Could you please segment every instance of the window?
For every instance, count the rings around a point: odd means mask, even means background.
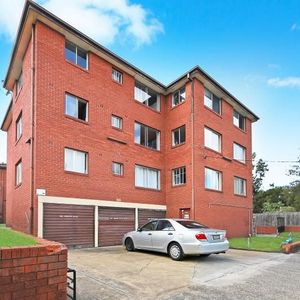
[[[114,69],[112,69],[112,80],[113,80],[121,84],[123,83],[123,74],[120,72]]]
[[[221,152],[221,135],[218,133],[210,129],[205,127],[204,130],[204,146],[214,150],[218,152]]]
[[[246,163],[246,148],[238,144],[234,143],[233,146],[233,157],[234,159],[244,163]]]
[[[156,228],[157,231],[175,231],[175,230],[170,221],[166,220],[161,220],[157,222],[159,223],[158,224]]]
[[[186,134],[185,125],[182,126],[173,130],[172,131],[172,145],[175,146],[179,145],[185,142],[186,138]]]
[[[233,115],[233,124],[241,129],[245,131],[245,117],[241,115],[241,114],[234,110]]]
[[[18,95],[23,86],[23,74],[22,71],[17,81],[16,82],[16,94]]]
[[[84,50],[72,43],[68,41],[66,41],[65,46],[65,56],[66,60],[67,60],[85,69],[88,69],[88,63],[87,65],[88,60],[87,55],[87,51]]]
[[[112,123],[112,127],[120,129],[122,129],[123,123],[123,122],[122,118],[115,115],[112,115],[111,121]]]
[[[234,177],[234,194],[245,196],[246,194],[246,180],[238,177]]]
[[[178,90],[174,93],[173,92],[172,99],[172,107],[174,107],[181,103],[185,101],[186,95],[185,91],[185,87],[182,88]]]
[[[172,170],[172,182],[173,186],[175,186],[182,185],[186,183],[186,167],[181,167]]]
[[[158,150],[160,150],[160,132],[157,130],[142,124],[136,122],[135,125],[134,131],[135,137],[135,143],[142,145],[146,147]]]
[[[64,157],[65,165],[65,170],[68,171],[86,174],[88,173],[88,154],[85,152],[80,151],[67,148],[65,148],[65,159]]]
[[[205,168],[205,188],[220,191],[222,190],[222,176],[221,172],[209,168]]]
[[[122,163],[114,162],[112,164],[112,172],[114,175],[123,176],[123,165]]]
[[[205,106],[206,106],[214,111],[219,114],[221,114],[221,102],[220,98],[219,98],[207,89],[205,87],[204,94],[204,102]]]
[[[69,94],[66,94],[65,97],[65,114],[73,117],[87,122],[88,120],[88,102],[84,100]]]
[[[22,162],[21,160],[16,164],[15,169],[15,180],[16,186],[20,185],[22,182]]]
[[[135,168],[135,186],[137,187],[141,187],[146,188],[159,190],[160,188],[160,171],[156,169],[136,165]]]
[[[152,108],[158,111],[160,111],[160,97],[157,93],[141,83],[136,81],[135,83],[134,94],[135,100],[136,100],[142,103],[147,106]]]
[[[17,120],[16,121],[16,139],[17,141],[21,138],[22,134],[22,114],[21,112]]]
[[[140,230],[143,231],[154,231],[157,225],[158,221],[156,220],[154,221],[152,221],[143,226],[142,226]]]
[[[178,220],[175,222],[177,222],[183,226],[189,229],[199,229],[208,228],[208,227],[195,221],[185,220]]]

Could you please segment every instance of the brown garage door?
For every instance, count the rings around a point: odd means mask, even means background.
[[[139,209],[138,212],[138,225],[139,227],[145,224],[151,220],[154,219],[165,218],[165,216],[166,212],[161,210],[155,210]]]
[[[99,246],[106,246],[121,245],[123,236],[127,232],[135,230],[135,209],[119,208],[105,208],[101,207],[99,210]]]
[[[61,242],[69,247],[94,247],[94,207],[92,206],[71,205],[59,204],[52,204],[44,203],[43,223],[43,235],[45,239]]]

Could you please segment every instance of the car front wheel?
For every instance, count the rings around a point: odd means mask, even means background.
[[[127,251],[133,251],[135,250],[133,240],[131,238],[127,238],[125,241],[125,246]]]
[[[184,255],[183,251],[181,247],[178,243],[173,243],[169,246],[169,250],[168,253],[170,257],[174,260],[179,261],[183,259]]]

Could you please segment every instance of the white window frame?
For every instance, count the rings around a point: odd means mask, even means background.
[[[184,125],[181,126],[172,130],[172,146],[174,147],[184,144],[186,141],[186,126]],[[179,131],[177,132],[179,132],[179,143],[177,144],[175,144],[175,132]],[[185,132],[184,137],[185,135],[184,141],[181,141],[181,129],[184,128]]]
[[[121,130],[123,129],[123,119],[120,117],[116,115],[112,114],[111,119],[111,126],[114,128]]]
[[[82,174],[88,174],[88,153],[84,151],[79,150],[66,147],[64,149],[64,170],[68,172],[72,172]],[[78,170],[74,167],[76,157],[76,153],[84,154],[84,168],[83,172]],[[67,151],[72,151],[72,166],[67,166],[67,159],[66,161],[67,155]]]
[[[186,90],[184,85],[183,87],[175,91],[172,95],[172,108],[177,106],[182,103],[186,101]],[[177,93],[178,95],[179,102],[176,104],[175,105],[174,98],[174,97]],[[184,90],[184,97],[182,101],[180,101],[181,97],[180,99],[181,91]]]
[[[112,164],[112,171],[113,175],[119,176],[123,176],[124,174],[124,164],[119,162],[113,161]],[[117,166],[119,167],[119,171],[121,172],[118,172],[116,168],[114,167]]]
[[[135,122],[134,125],[134,138],[135,144],[136,144],[140,145],[149,149],[151,149],[155,150],[160,151],[160,131],[156,129],[138,122]],[[147,145],[144,145],[137,141],[136,137],[136,133],[135,133],[137,126],[145,127],[146,128],[145,133],[145,144]],[[157,132],[156,141],[156,148],[154,148],[147,146],[148,142],[148,134],[149,128]]]
[[[112,68],[112,80],[120,84],[123,84],[123,73],[114,68]]]
[[[246,162],[246,149],[245,147],[240,145],[240,144],[234,142],[233,145],[233,159],[240,162],[245,164]],[[243,155],[243,157],[241,158],[238,157],[237,154],[238,151],[242,151]]]
[[[187,167],[183,166],[181,167],[180,167],[172,169],[172,186],[178,186],[185,185],[186,183],[186,168]]]
[[[135,165],[135,187],[149,189],[156,190],[160,190],[160,184],[161,178],[160,180],[161,173],[159,169],[151,168],[152,167],[147,167],[140,165]],[[156,178],[157,182],[155,183],[156,187],[152,186],[151,187],[150,180],[151,172],[155,172],[156,174]],[[137,170],[143,171],[142,172],[144,177],[143,178],[139,178],[137,172],[138,174]],[[142,180],[142,184],[141,182]]]
[[[16,121],[16,141],[17,141],[21,138],[23,129],[22,113],[21,111]]]
[[[134,92],[134,99],[140,103],[156,111],[160,111],[160,96],[157,92],[138,81],[135,81]],[[152,108],[154,107],[149,106],[149,99],[138,99],[138,94],[137,90],[143,91],[142,92],[145,97],[148,93],[150,91],[156,94],[157,104],[157,108]],[[144,89],[142,89],[138,87],[137,88],[137,84],[141,86]]]
[[[246,117],[245,117],[241,114],[235,110],[233,110],[233,124],[237,127],[243,131],[246,131]],[[243,123],[243,128],[240,127],[240,119],[241,117],[243,121],[242,125]],[[236,113],[237,115],[237,116],[235,115]]]
[[[221,107],[221,99],[218,97],[212,92],[209,89],[205,88],[204,89],[204,105],[215,112],[216,113],[220,115],[221,115],[222,112]],[[219,104],[219,112],[215,110],[214,111],[214,106],[213,104],[215,100],[216,102],[216,97]]]
[[[205,167],[205,188],[211,190],[222,191],[222,172],[214,169],[208,168],[210,167]],[[208,186],[208,176],[210,176],[212,175],[216,175],[217,177],[217,181],[215,187],[214,184],[209,184]],[[210,171],[210,175],[209,174]]]
[[[220,153],[222,152],[222,135],[214,130],[210,128],[206,127],[204,127],[204,145],[205,147],[213,150]],[[211,137],[217,137],[218,139],[218,143],[217,147],[214,147],[213,142],[211,141],[213,141]]]
[[[89,105],[88,101],[85,100],[69,93],[65,93],[65,115],[79,120],[84,122],[88,122],[89,116]],[[67,96],[68,96],[74,99],[76,103],[76,107],[75,116],[72,115],[67,113]],[[78,112],[79,102],[85,103],[86,105],[86,118],[87,119],[83,120],[78,117]]]
[[[234,176],[234,194],[237,195],[242,196],[246,196],[247,194],[247,183],[246,179],[236,176]]]
[[[87,51],[73,43],[67,40],[65,42],[65,49],[67,43],[72,44],[75,48],[75,64],[81,68],[86,69],[84,70],[88,70],[89,61],[88,58],[88,51]],[[83,67],[82,66],[78,64],[78,49],[79,49],[84,52],[86,53],[86,65],[87,66]],[[66,60],[69,62],[73,63],[73,61],[68,60],[65,55]]]
[[[19,160],[15,166],[15,185],[18,186],[22,183],[22,160]]]

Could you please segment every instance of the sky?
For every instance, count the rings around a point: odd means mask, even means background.
[[[272,161],[295,161],[300,153],[300,0],[218,0],[214,1],[198,0],[185,1],[181,0],[64,0],[39,0],[38,3],[147,73],[166,85],[197,64],[207,72],[260,117],[259,121],[253,124],[253,151],[257,152],[257,157],[269,161],[269,168],[264,185],[266,189],[270,184],[285,185],[294,179],[285,175],[292,163],[281,163]],[[4,79],[19,22],[24,0],[0,0],[6,2],[0,9],[0,80]],[[10,99],[2,87],[0,93],[0,119],[2,123]],[[0,161],[6,162],[6,134],[0,131]]]

